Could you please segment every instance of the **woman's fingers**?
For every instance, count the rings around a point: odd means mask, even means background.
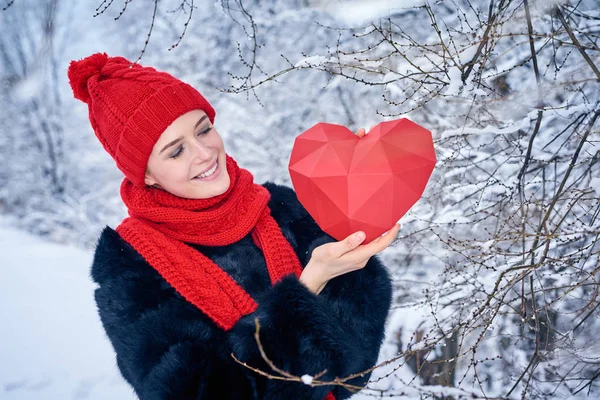
[[[357,131],[356,135],[360,138],[364,137],[366,135],[367,131],[366,132],[365,128],[361,128]],[[370,132],[376,126],[371,126],[368,132]]]
[[[359,231],[348,236],[341,241],[328,243],[318,247],[313,251],[318,253],[316,257],[333,260],[339,259],[349,263],[356,263],[361,262],[380,252],[390,245],[397,235],[400,225],[396,224],[391,229],[378,238],[365,245],[360,245],[365,239],[365,232]]]
[[[340,241],[328,244],[330,247],[330,254],[335,258],[340,258],[345,254],[356,249],[364,240],[367,236],[361,231],[352,234],[348,236],[344,239]]]
[[[389,246],[396,237],[399,231],[400,225],[396,224],[392,228],[383,235],[367,244],[360,246],[350,250],[344,254],[344,257],[350,258],[358,261],[367,259],[380,252]]]
[[[313,263],[313,265],[320,265],[321,272],[326,276],[328,280],[344,274],[364,267],[372,256],[380,252],[390,245],[397,235],[400,225],[396,224],[387,232],[378,238],[365,245],[361,245],[366,236],[364,232],[360,231],[356,232],[337,242],[326,243],[315,248],[312,252],[309,263]]]
[[[400,223],[396,223],[390,230],[386,232],[381,236],[376,239],[373,240],[375,241],[379,241],[388,243],[388,245],[393,241],[399,231],[400,227]]]

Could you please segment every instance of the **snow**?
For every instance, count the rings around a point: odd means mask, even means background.
[[[446,130],[442,132],[442,138],[446,139],[457,135],[461,135],[466,134],[466,135],[490,133],[501,135],[509,133],[513,133],[525,128],[529,125],[530,121],[530,116],[527,117],[515,122],[510,121],[506,123],[505,127],[500,128],[492,126],[488,126],[481,128],[468,128],[464,127]]]
[[[312,57],[307,57],[297,62],[294,66],[296,68],[304,68],[314,66],[318,66],[326,63],[332,61],[328,58],[323,56],[310,56]]]
[[[41,399],[48,400],[81,399],[96,400],[117,399],[121,400],[136,399],[131,389],[121,377],[117,369],[113,350],[107,339],[96,311],[93,297],[94,285],[88,275],[93,253],[69,246],[47,243],[37,237],[0,225],[0,249],[3,278],[0,282],[3,306],[0,310],[0,321],[11,321],[0,330],[0,399],[5,400],[22,400]]]
[[[346,24],[356,24],[367,23],[378,18],[385,18],[392,14],[399,14],[413,7],[423,4],[425,0],[371,0],[367,1],[359,0],[333,0],[322,2],[322,9],[333,14]]]
[[[38,70],[37,73],[32,73],[29,77],[18,84],[15,93],[17,99],[23,102],[29,100],[39,94],[42,86],[42,80],[43,78]]]
[[[309,385],[311,385],[313,381],[314,378],[310,375],[306,374],[301,377],[301,378],[304,384]]]
[[[458,67],[453,66],[448,68],[447,72],[449,80],[450,80],[449,84],[446,89],[445,94],[450,96],[459,94],[463,86],[461,78],[461,72]]]
[[[600,177],[593,177],[591,180],[590,185],[591,189],[593,189],[599,196],[600,194]]]

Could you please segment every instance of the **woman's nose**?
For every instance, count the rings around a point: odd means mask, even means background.
[[[212,159],[212,152],[209,147],[206,146],[198,141],[196,141],[192,147],[192,151],[194,156],[194,161],[199,162],[205,162]]]

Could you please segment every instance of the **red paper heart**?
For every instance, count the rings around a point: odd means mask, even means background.
[[[296,138],[288,167],[293,186],[300,202],[323,230],[339,241],[360,229],[366,233],[365,243],[372,241],[391,228],[412,206],[421,196],[432,172],[436,161],[431,132],[408,119],[403,119],[379,123],[364,137],[360,138],[344,126],[324,123],[317,124]]]

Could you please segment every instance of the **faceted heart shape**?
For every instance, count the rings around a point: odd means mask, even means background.
[[[288,167],[291,179],[299,201],[322,229],[338,241],[359,230],[366,232],[365,244],[372,241],[391,228],[416,202],[421,196],[433,170],[436,160],[431,132],[408,119],[403,118],[398,120],[383,122],[374,127],[368,134],[360,138],[344,126],[324,123],[319,123],[298,136],[295,140]]]

